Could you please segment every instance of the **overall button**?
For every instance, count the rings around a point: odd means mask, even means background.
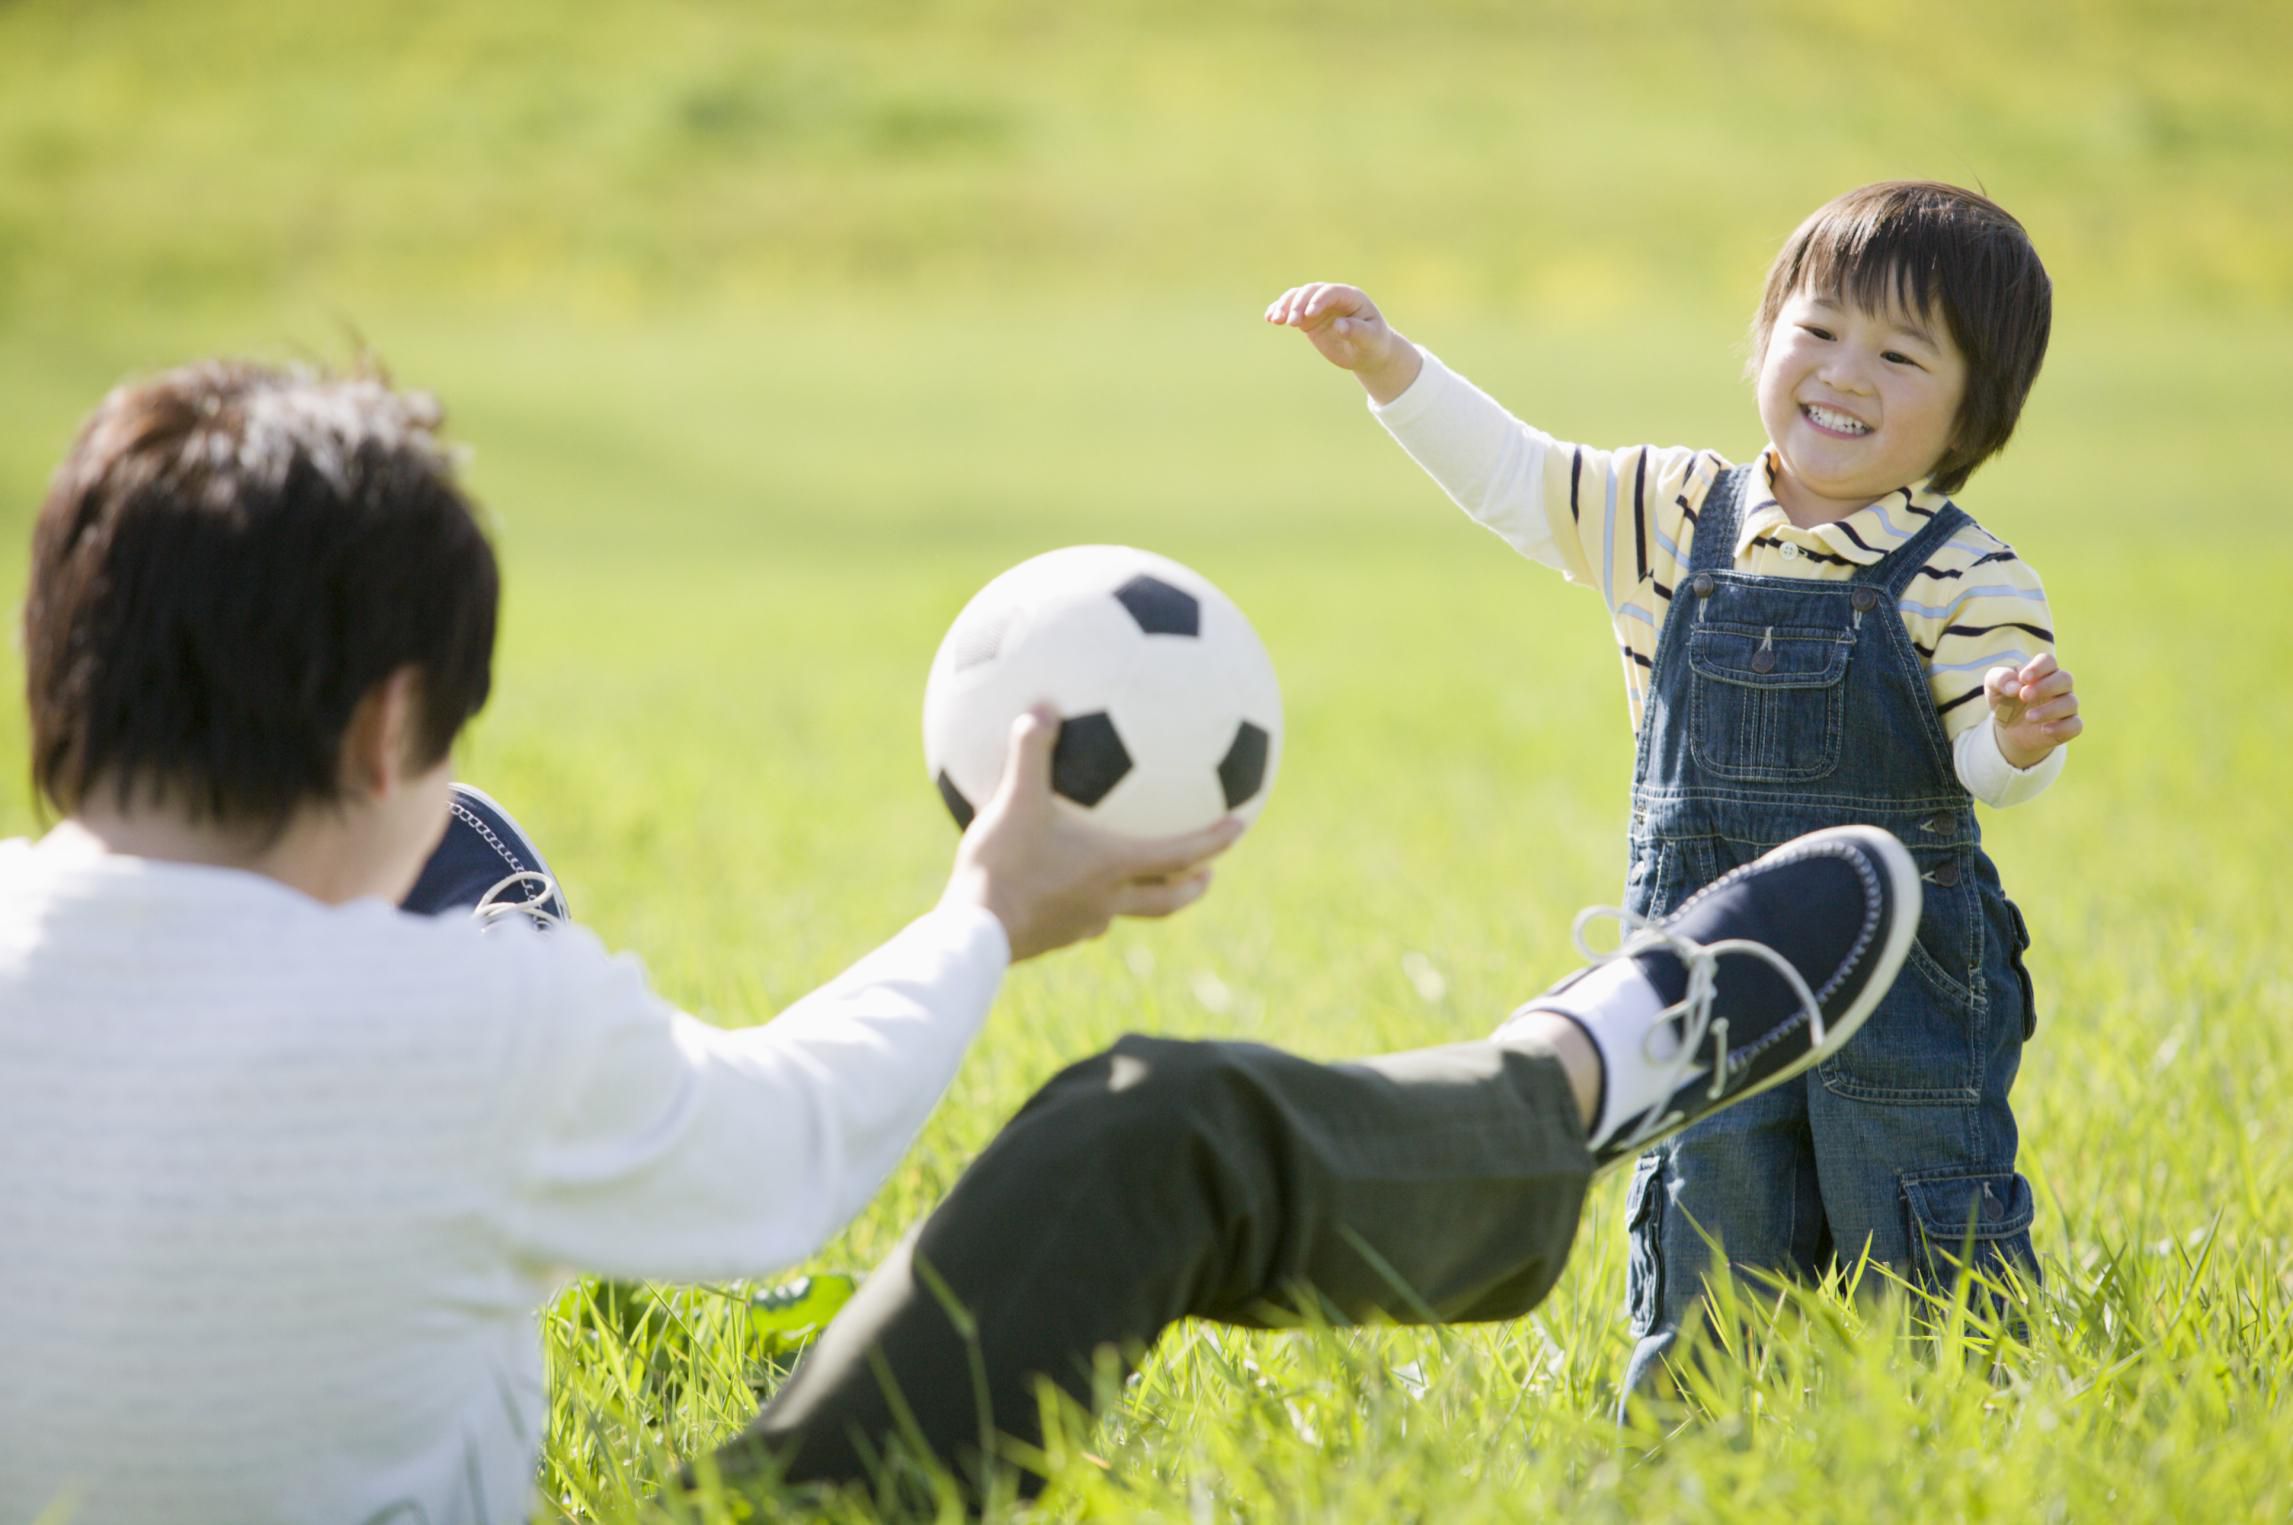
[[[1692,592],[1699,598],[1710,598],[1715,588],[1714,580],[1709,573],[1697,573],[1691,583]]]
[[[1867,613],[1876,606],[1878,596],[1875,590],[1867,586],[1858,586],[1851,595],[1851,604],[1854,610]]]
[[[1921,822],[1921,830],[1931,834],[1942,834],[1949,831],[1954,824],[1952,816],[1945,813],[1938,813]]]
[[[1776,658],[1773,649],[1764,647],[1754,652],[1749,661],[1749,667],[1754,672],[1764,674],[1773,670],[1776,664]]]
[[[1961,870],[1958,862],[1952,861],[1943,863],[1927,876],[1935,884],[1944,888],[1950,888],[1957,885],[1961,877]]]

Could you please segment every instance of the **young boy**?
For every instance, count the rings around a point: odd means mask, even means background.
[[[1266,320],[1302,329],[1326,358],[1358,375],[1382,424],[1466,511],[1527,555],[1601,591],[1617,634],[1638,738],[1626,909],[1658,917],[1731,868],[1800,832],[1854,821],[1886,827],[1914,849],[1926,895],[1907,975],[1853,1042],[1814,1071],[1667,1140],[1642,1158],[1629,1195],[1632,1390],[1657,1368],[1704,1293],[1714,1237],[1735,1265],[1805,1273],[1864,1253],[1912,1277],[1946,1276],[1956,1260],[2031,1267],[2032,1194],[2014,1168],[2018,1132],[2007,1098],[2033,1021],[2024,924],[1980,845],[1973,800],[2001,807],[2032,798],[2055,778],[2080,723],[2071,675],[2054,662],[2052,623],[2036,573],[1948,498],[2010,435],[2049,339],[2050,282],[2020,223],[1986,198],[1945,184],[1894,181],[1855,189],[1814,212],[1787,241],[1771,269],[1752,329],[1756,403],[1770,442],[1745,466],[1700,449],[1637,447],[1610,452],[1561,443],[1519,420],[1397,332],[1358,288],[1317,283],[1283,293]]]

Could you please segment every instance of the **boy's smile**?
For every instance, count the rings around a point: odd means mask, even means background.
[[[1795,523],[1812,524],[1843,518],[1896,488],[1924,481],[1950,443],[1965,390],[1966,362],[1938,313],[1915,314],[1899,307],[1880,314],[1801,290],[1790,297],[1779,312],[1759,364],[1756,388],[1760,417],[1781,461],[1775,484],[1777,499]]]

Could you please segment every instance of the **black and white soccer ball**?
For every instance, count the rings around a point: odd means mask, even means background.
[[[1205,578],[1169,558],[1121,546],[1076,546],[1036,556],[992,580],[960,612],[934,658],[925,696],[923,728],[927,769],[960,827],[997,787],[1016,716],[1037,702],[1053,705],[1061,720],[1052,767],[1054,790],[1067,805],[1113,833],[1137,837],[1189,832],[1230,814],[1253,820],[1263,806],[1278,768],[1282,735],[1282,702],[1270,658],[1241,610]]]

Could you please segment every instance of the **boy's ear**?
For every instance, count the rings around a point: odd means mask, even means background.
[[[415,769],[413,753],[419,718],[420,672],[409,664],[395,670],[367,690],[358,701],[346,726],[338,762],[338,786],[345,795],[361,795],[387,800]]]

